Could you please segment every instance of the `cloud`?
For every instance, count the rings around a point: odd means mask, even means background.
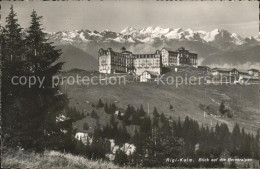
[[[212,64],[208,65],[209,67],[214,68],[216,67],[221,68],[236,68],[241,70],[245,70],[252,69],[252,68],[257,69],[259,70],[260,68],[260,63],[257,63],[247,62],[243,64]]]

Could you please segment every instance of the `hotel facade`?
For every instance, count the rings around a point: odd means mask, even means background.
[[[122,47],[120,52],[116,52],[111,47],[106,50],[101,48],[98,53],[99,68],[99,72],[102,73],[112,74],[115,73],[128,73],[133,72],[137,75],[141,75],[146,71],[151,72],[154,74],[161,74],[162,67],[177,66],[183,66],[187,65],[197,67],[198,61],[197,62],[198,56],[194,53],[190,53],[189,51],[182,47],[175,51],[167,50],[169,49],[164,48],[160,51],[158,49],[155,53],[149,54],[134,54],[131,52],[127,51],[125,47]]]
[[[192,66],[197,67],[198,63],[198,55],[195,53],[191,53],[183,47],[181,47],[177,49],[179,50],[173,51],[172,51],[169,49],[163,48],[161,51],[162,61],[162,65],[166,67],[171,66],[183,66],[188,65]]]

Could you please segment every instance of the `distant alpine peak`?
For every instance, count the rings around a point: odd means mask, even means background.
[[[185,29],[181,28],[163,28],[159,26],[148,26],[144,28],[137,28],[130,26],[126,26],[123,30],[119,32],[115,32],[107,29],[100,32],[96,31],[84,30],[62,31],[50,33],[48,34],[50,38],[56,40],[56,41],[73,43],[75,42],[79,43],[96,42],[106,42],[129,43],[154,43],[160,41],[165,42],[173,40],[177,40],[182,41],[184,40],[189,41],[198,41],[204,43],[208,43],[223,44],[227,42],[231,44],[240,45],[244,44],[249,42],[248,39],[241,37],[235,33],[231,33],[224,29],[219,29],[217,28],[210,31],[204,31],[202,30],[196,31],[190,28]],[[260,41],[259,35],[253,38],[259,43]]]
[[[189,28],[187,28],[186,31],[191,32],[193,32],[193,30]]]
[[[260,42],[260,34],[254,37],[251,36],[253,40],[254,38],[256,41]]]
[[[136,29],[132,27],[129,26],[127,27],[120,32],[122,34],[128,34],[134,31],[136,31]]]
[[[220,29],[217,28],[211,31],[212,32],[220,32]]]
[[[109,29],[105,29],[104,32],[113,32]]]

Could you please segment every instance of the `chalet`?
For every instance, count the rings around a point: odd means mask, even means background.
[[[251,73],[248,72],[250,71],[244,72],[240,71],[239,74],[239,78],[237,82],[237,83],[244,84],[260,84],[260,80],[259,79],[256,75],[257,74]]]
[[[207,66],[198,66],[198,69],[204,71],[206,73],[207,73],[211,72],[211,68]]]
[[[155,72],[148,71],[144,71],[140,76],[140,82],[143,82],[156,81],[157,77],[159,74]]]
[[[244,84],[260,84],[260,80],[258,78],[254,77],[250,77],[246,76],[248,77],[240,77],[237,83]]]
[[[211,72],[212,75],[215,76],[237,76],[239,75],[239,71],[236,69],[235,68],[231,69],[217,68],[213,68]]]
[[[258,77],[259,77],[259,70],[255,69],[249,69],[248,72],[251,76]]]
[[[232,83],[249,84],[258,84],[260,83],[259,78],[259,71],[255,69],[251,69],[247,71],[240,71],[234,68],[232,69],[214,68],[213,68],[211,72],[211,73],[213,77],[217,77],[218,82],[225,83]]]

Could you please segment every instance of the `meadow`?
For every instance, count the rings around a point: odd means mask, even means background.
[[[63,92],[68,94],[70,101],[70,106],[75,107],[86,114],[90,113],[93,109],[92,104],[96,104],[100,98],[105,103],[115,103],[117,107],[123,111],[126,109],[128,104],[137,107],[143,106],[146,112],[152,113],[154,107],[156,107],[159,113],[163,112],[166,116],[170,116],[174,119],[180,118],[183,119],[188,116],[196,120],[202,125],[214,126],[218,123],[226,123],[231,130],[236,122],[247,131],[254,134],[260,127],[260,111],[259,107],[260,103],[260,96],[258,92],[260,85],[229,85],[225,84],[219,85],[208,84],[194,85],[186,85],[184,84],[177,87],[174,85],[165,85],[154,82],[140,83],[142,82],[127,82],[126,84],[108,85],[104,85],[100,84],[96,85],[78,85],[78,84],[63,86]],[[193,71],[181,72],[180,73],[171,71],[164,76],[201,76],[204,72],[196,70],[191,70]],[[220,117],[219,109],[220,103],[224,101],[225,105],[233,115],[233,117],[229,118],[225,116]],[[75,76],[78,74],[82,76],[89,76],[98,75],[98,72],[92,72],[78,71],[80,72],[66,73],[66,75]],[[96,110],[101,117],[100,123],[106,124],[106,119],[108,118],[102,110]],[[83,121],[87,121],[94,124],[94,122],[85,118],[78,123],[80,131]],[[174,109],[168,109],[171,104]]]

